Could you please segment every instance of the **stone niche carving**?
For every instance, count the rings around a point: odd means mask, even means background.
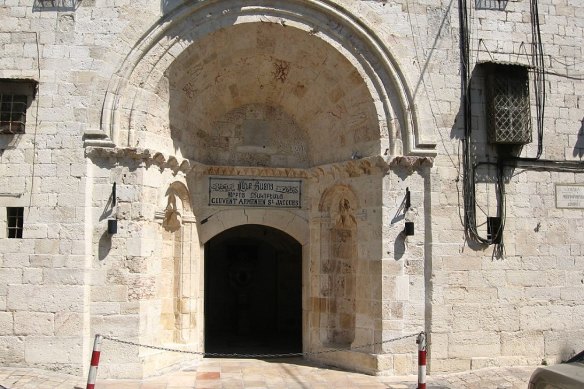
[[[175,193],[169,193],[167,206],[164,212],[164,217],[162,225],[166,230],[170,232],[174,232],[178,231],[181,227],[182,223],[182,212],[178,209],[176,199]]]
[[[325,222],[321,224],[321,263],[320,270],[321,276],[320,295],[325,301],[323,314],[327,319],[321,323],[321,329],[325,329],[326,339],[321,339],[323,343],[338,346],[350,346],[355,337],[356,286],[357,248],[357,224],[355,216],[355,210],[357,206],[357,199],[352,190],[346,186],[337,185],[324,193],[321,200],[320,210],[323,214]]]
[[[163,341],[167,342],[184,343],[189,341],[194,333],[195,314],[194,310],[193,285],[194,267],[191,248],[192,240],[192,214],[189,193],[185,185],[179,182],[173,182],[166,192],[166,205],[162,222],[163,232],[163,250],[159,294],[161,305],[161,321]]]

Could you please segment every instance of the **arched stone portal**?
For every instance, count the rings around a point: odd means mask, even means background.
[[[288,235],[274,228],[258,225],[244,225],[229,229],[209,240],[205,246],[205,351],[212,353],[275,353],[298,352],[302,351],[302,249],[300,243]]]
[[[227,0],[183,3],[161,18],[134,46],[109,83],[101,117],[102,141],[116,142],[112,152],[144,160],[139,181],[144,187],[144,199],[163,187],[158,182],[183,180],[192,200],[192,242],[200,244],[201,252],[180,253],[169,244],[185,242],[176,232],[167,231],[169,259],[174,259],[172,269],[181,269],[179,258],[191,256],[190,294],[177,287],[179,278],[171,278],[161,313],[143,306],[147,323],[166,322],[167,336],[161,340],[203,351],[261,352],[266,339],[258,339],[259,334],[268,334],[268,345],[279,345],[269,339],[287,331],[286,339],[296,339],[288,350],[316,352],[315,359],[366,372],[385,371],[392,356],[383,355],[382,340],[405,331],[402,303],[409,293],[402,266],[389,259],[392,228],[384,202],[387,191],[402,192],[387,174],[393,159],[407,164],[411,155],[428,153],[433,144],[431,130],[417,126],[416,109],[399,66],[383,42],[360,20],[342,7],[331,7],[328,0],[250,1]],[[289,193],[227,190],[211,199],[211,180],[223,180],[227,188],[238,188],[240,181],[296,181],[297,196],[284,199]],[[146,234],[139,239],[140,254],[150,256],[156,270],[156,247]],[[171,228],[176,206],[170,201],[160,222]],[[280,268],[293,265],[285,282],[267,283],[280,275]],[[293,304],[276,300],[288,288],[293,289]],[[252,291],[250,274],[258,275],[264,291]],[[152,354],[151,366],[178,362]],[[149,326],[142,326],[144,334],[158,336]],[[188,311],[177,304],[178,300],[190,302]],[[280,204],[262,203],[262,199],[280,199]],[[360,351],[339,350],[356,345]],[[91,142],[89,133],[85,145],[104,145]],[[140,227],[150,221],[139,219]],[[264,311],[253,304],[269,307]],[[269,351],[287,351],[284,347]]]

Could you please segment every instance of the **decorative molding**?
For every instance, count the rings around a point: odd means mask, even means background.
[[[83,135],[84,147],[115,147],[115,145],[107,135],[103,131],[99,130],[86,130]]]
[[[401,168],[405,168],[411,171],[417,170],[420,168],[432,167],[434,163],[434,157],[426,157],[404,156],[397,156],[392,159],[389,163],[389,167],[392,169]]]
[[[187,159],[165,154],[151,149],[135,148],[125,148],[105,146],[90,146],[85,149],[86,156],[90,158],[104,158],[129,159],[155,165],[162,169],[171,169],[176,175],[179,171],[185,174],[194,173],[205,175],[230,176],[277,177],[313,179],[319,182],[322,177],[331,177],[336,180],[376,174],[384,174],[390,169],[405,168],[411,171],[433,166],[434,158],[430,157],[404,156],[396,156],[388,161],[380,156],[369,157],[316,166],[311,168],[286,168],[243,166],[224,166],[208,165]]]

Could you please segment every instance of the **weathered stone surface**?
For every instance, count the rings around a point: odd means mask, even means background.
[[[560,360],[584,348],[581,325],[584,320],[584,210],[575,206],[560,209],[556,202],[556,184],[584,185],[580,162],[584,156],[582,109],[583,4],[573,1],[562,4],[540,4],[541,36],[545,49],[546,101],[541,159],[560,163],[504,168],[505,216],[504,247],[476,243],[464,229],[464,212],[475,208],[478,235],[487,237],[486,217],[502,214],[495,165],[512,148],[488,143],[486,61],[532,67],[530,2],[510,1],[503,10],[473,10],[470,15],[472,127],[471,162],[480,164],[474,173],[476,204],[469,204],[463,177],[474,174],[461,162],[465,132],[460,86],[460,29],[455,8],[445,1],[410,2],[293,0],[272,2],[233,0],[186,2],[143,2],[139,11],[128,2],[83,1],[76,9],[49,8],[39,2],[5,3],[0,30],[0,96],[10,96],[5,79],[35,80],[37,87],[27,106],[25,134],[0,134],[0,362],[86,374],[88,349],[96,332],[150,344],[201,350],[205,344],[206,300],[205,258],[210,240],[235,226],[260,225],[284,231],[302,246],[302,345],[306,351],[320,350],[332,343],[365,348],[323,356],[321,360],[368,373],[405,374],[415,371],[416,344],[409,338],[393,345],[391,339],[425,330],[431,334],[429,366],[431,373]],[[209,176],[301,180],[300,208],[213,206],[209,202]],[[142,377],[178,365],[190,357],[105,342],[101,376]],[[23,239],[9,239],[6,207],[24,208]],[[536,120],[531,121],[532,142],[512,151],[530,159],[538,153]],[[533,71],[529,71],[531,93],[529,117],[536,117]],[[405,235],[404,222],[414,222],[414,235]],[[115,234],[107,225],[117,220]]]

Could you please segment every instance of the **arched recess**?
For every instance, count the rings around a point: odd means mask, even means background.
[[[136,120],[145,114],[149,114],[164,105],[159,101],[161,88],[164,89],[164,75],[174,61],[194,43],[209,35],[236,25],[251,23],[270,23],[302,31],[307,37],[321,40],[334,49],[352,65],[369,93],[372,108],[376,112],[378,132],[377,153],[404,154],[432,154],[435,145],[433,130],[418,127],[413,99],[397,62],[381,39],[358,18],[334,2],[326,0],[299,0],[279,1],[268,4],[263,1],[228,0],[222,1],[188,2],[176,8],[146,32],[130,53],[110,81],[102,110],[101,123],[102,130],[119,146],[140,147],[138,134],[141,130],[164,133],[164,128],[156,128],[156,120],[144,121]]]

